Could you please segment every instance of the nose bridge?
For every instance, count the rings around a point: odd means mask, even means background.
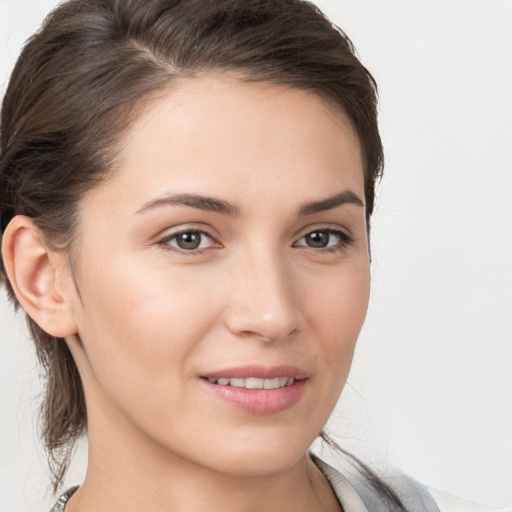
[[[228,326],[233,333],[246,336],[252,335],[268,341],[273,341],[285,338],[297,329],[298,317],[298,310],[294,279],[283,253],[276,247],[262,247],[259,243],[257,247],[247,248],[243,257],[239,258],[233,271],[237,274],[232,283],[237,292],[232,294],[232,302],[228,319]]]

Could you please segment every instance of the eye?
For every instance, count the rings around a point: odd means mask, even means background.
[[[183,252],[200,252],[205,249],[217,246],[212,237],[203,231],[190,229],[175,233],[162,239],[159,243],[165,246],[169,246],[173,249]]]
[[[344,248],[352,242],[352,237],[344,231],[333,229],[317,229],[308,233],[297,241],[295,245],[298,246],[307,247],[315,249],[328,249],[332,250]]]

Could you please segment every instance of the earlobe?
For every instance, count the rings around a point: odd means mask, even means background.
[[[19,215],[13,218],[5,230],[2,243],[2,254],[7,276],[19,302],[28,315],[46,332],[52,336],[63,337],[76,333],[76,326],[72,313],[71,301],[73,297],[70,287],[66,285],[64,254],[52,251],[44,242],[37,227],[30,217]]]

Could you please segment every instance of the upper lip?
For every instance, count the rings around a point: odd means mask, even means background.
[[[263,379],[271,379],[279,377],[286,377],[298,380],[307,378],[306,372],[298,367],[287,365],[271,366],[250,365],[246,366],[232,367],[206,373],[201,377],[208,378],[249,378],[251,377]]]

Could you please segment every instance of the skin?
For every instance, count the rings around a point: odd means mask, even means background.
[[[266,84],[245,84],[226,76],[209,76],[175,82],[172,89],[160,93],[123,137],[116,171],[83,199],[80,208],[80,236],[76,249],[76,292],[65,255],[41,249],[29,220],[19,216],[10,227],[4,255],[19,297],[24,297],[23,282],[32,287],[32,296],[50,306],[27,304],[27,309],[45,329],[66,338],[79,369],[86,393],[90,452],[86,480],[67,506],[67,512],[138,511],[282,511],[341,510],[327,482],[309,459],[306,451],[329,417],[346,382],[356,341],[367,310],[370,278],[364,205],[363,168],[359,141],[346,116],[307,92]],[[301,398],[294,405],[274,414],[253,414],[209,393],[200,377],[219,370],[251,364],[263,366],[294,365],[307,375]],[[236,213],[217,212],[182,204],[171,204],[164,199],[177,194],[202,195],[228,203]],[[299,212],[305,204],[316,203],[348,191],[360,199],[317,211]],[[38,247],[38,272],[15,264],[25,248]],[[202,240],[199,249],[180,249],[175,233],[185,230]],[[319,235],[325,246],[311,244]]]

